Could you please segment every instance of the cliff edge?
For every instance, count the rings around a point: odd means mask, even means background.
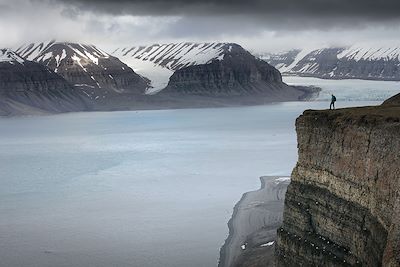
[[[400,108],[398,96],[380,106],[319,111],[307,110],[296,120],[299,160],[292,174],[292,179],[286,194],[283,224],[278,233],[276,248],[276,266],[400,266]]]

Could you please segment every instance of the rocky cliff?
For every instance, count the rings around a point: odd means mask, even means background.
[[[331,111],[306,111],[296,121],[299,157],[298,162],[292,174],[292,179],[286,195],[283,225],[279,230],[276,248],[277,266],[400,266],[400,105],[390,104],[377,107],[354,108]]]
[[[33,62],[24,59],[9,49],[0,49],[0,115],[17,115],[52,112],[52,113],[87,110],[89,107],[83,97],[64,79],[43,65]]]

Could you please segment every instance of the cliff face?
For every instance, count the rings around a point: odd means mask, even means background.
[[[400,210],[400,106],[384,105],[380,107],[355,108],[330,111],[306,111],[296,121],[299,157],[297,165],[292,174],[292,180],[286,195],[283,226],[278,231],[276,251],[277,266],[400,266],[400,230],[399,226]]]

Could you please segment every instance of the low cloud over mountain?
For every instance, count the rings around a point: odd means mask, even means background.
[[[195,41],[208,41],[239,42],[250,50],[265,51],[303,47],[319,47],[323,44],[350,45],[355,42],[374,40],[378,39],[382,42],[395,40],[400,28],[400,2],[393,0],[376,1],[370,0],[355,0],[351,1],[339,0],[307,0],[303,1],[293,0],[272,1],[260,0],[239,1],[217,0],[168,0],[114,0],[16,0],[12,1],[0,0],[0,42],[5,46],[12,46],[27,39],[31,41],[54,39],[100,44],[103,48],[114,45],[116,39],[120,45],[147,44],[158,42]]]

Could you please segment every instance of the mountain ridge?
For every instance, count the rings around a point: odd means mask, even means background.
[[[308,99],[319,91],[314,88],[296,87],[289,86],[282,82],[282,78],[278,70],[263,61],[258,59],[238,44],[232,43],[185,43],[161,45],[152,45],[144,47],[121,49],[122,56],[121,60],[114,55],[110,54],[92,45],[87,45],[79,43],[60,42],[52,41],[28,44],[18,47],[17,51],[22,59],[43,66],[52,75],[62,79],[68,88],[72,87],[75,94],[86,99],[90,106],[90,110],[124,110],[170,108],[211,107],[261,104],[277,101],[288,101]],[[161,78],[164,79],[159,88],[150,88],[154,91],[149,92],[149,86],[153,86],[148,79],[144,78],[143,72],[138,74],[133,71],[138,60],[157,75],[162,72]]]
[[[393,46],[388,46],[376,44],[357,44],[349,47],[328,47],[317,49],[295,49],[280,53],[259,54],[258,56],[271,64],[281,71],[283,75],[293,75],[322,78],[327,79],[355,79],[378,80],[400,81],[400,45],[393,44]]]
[[[141,94],[146,90],[148,82],[147,79],[137,74],[125,64],[118,59],[93,45],[89,45],[78,43],[60,42],[54,41],[38,43],[33,43],[19,47],[16,51],[21,54],[21,56],[41,64],[48,67],[65,78],[72,85],[80,89],[88,97],[94,100],[105,99],[108,95],[130,93],[137,94]]]

